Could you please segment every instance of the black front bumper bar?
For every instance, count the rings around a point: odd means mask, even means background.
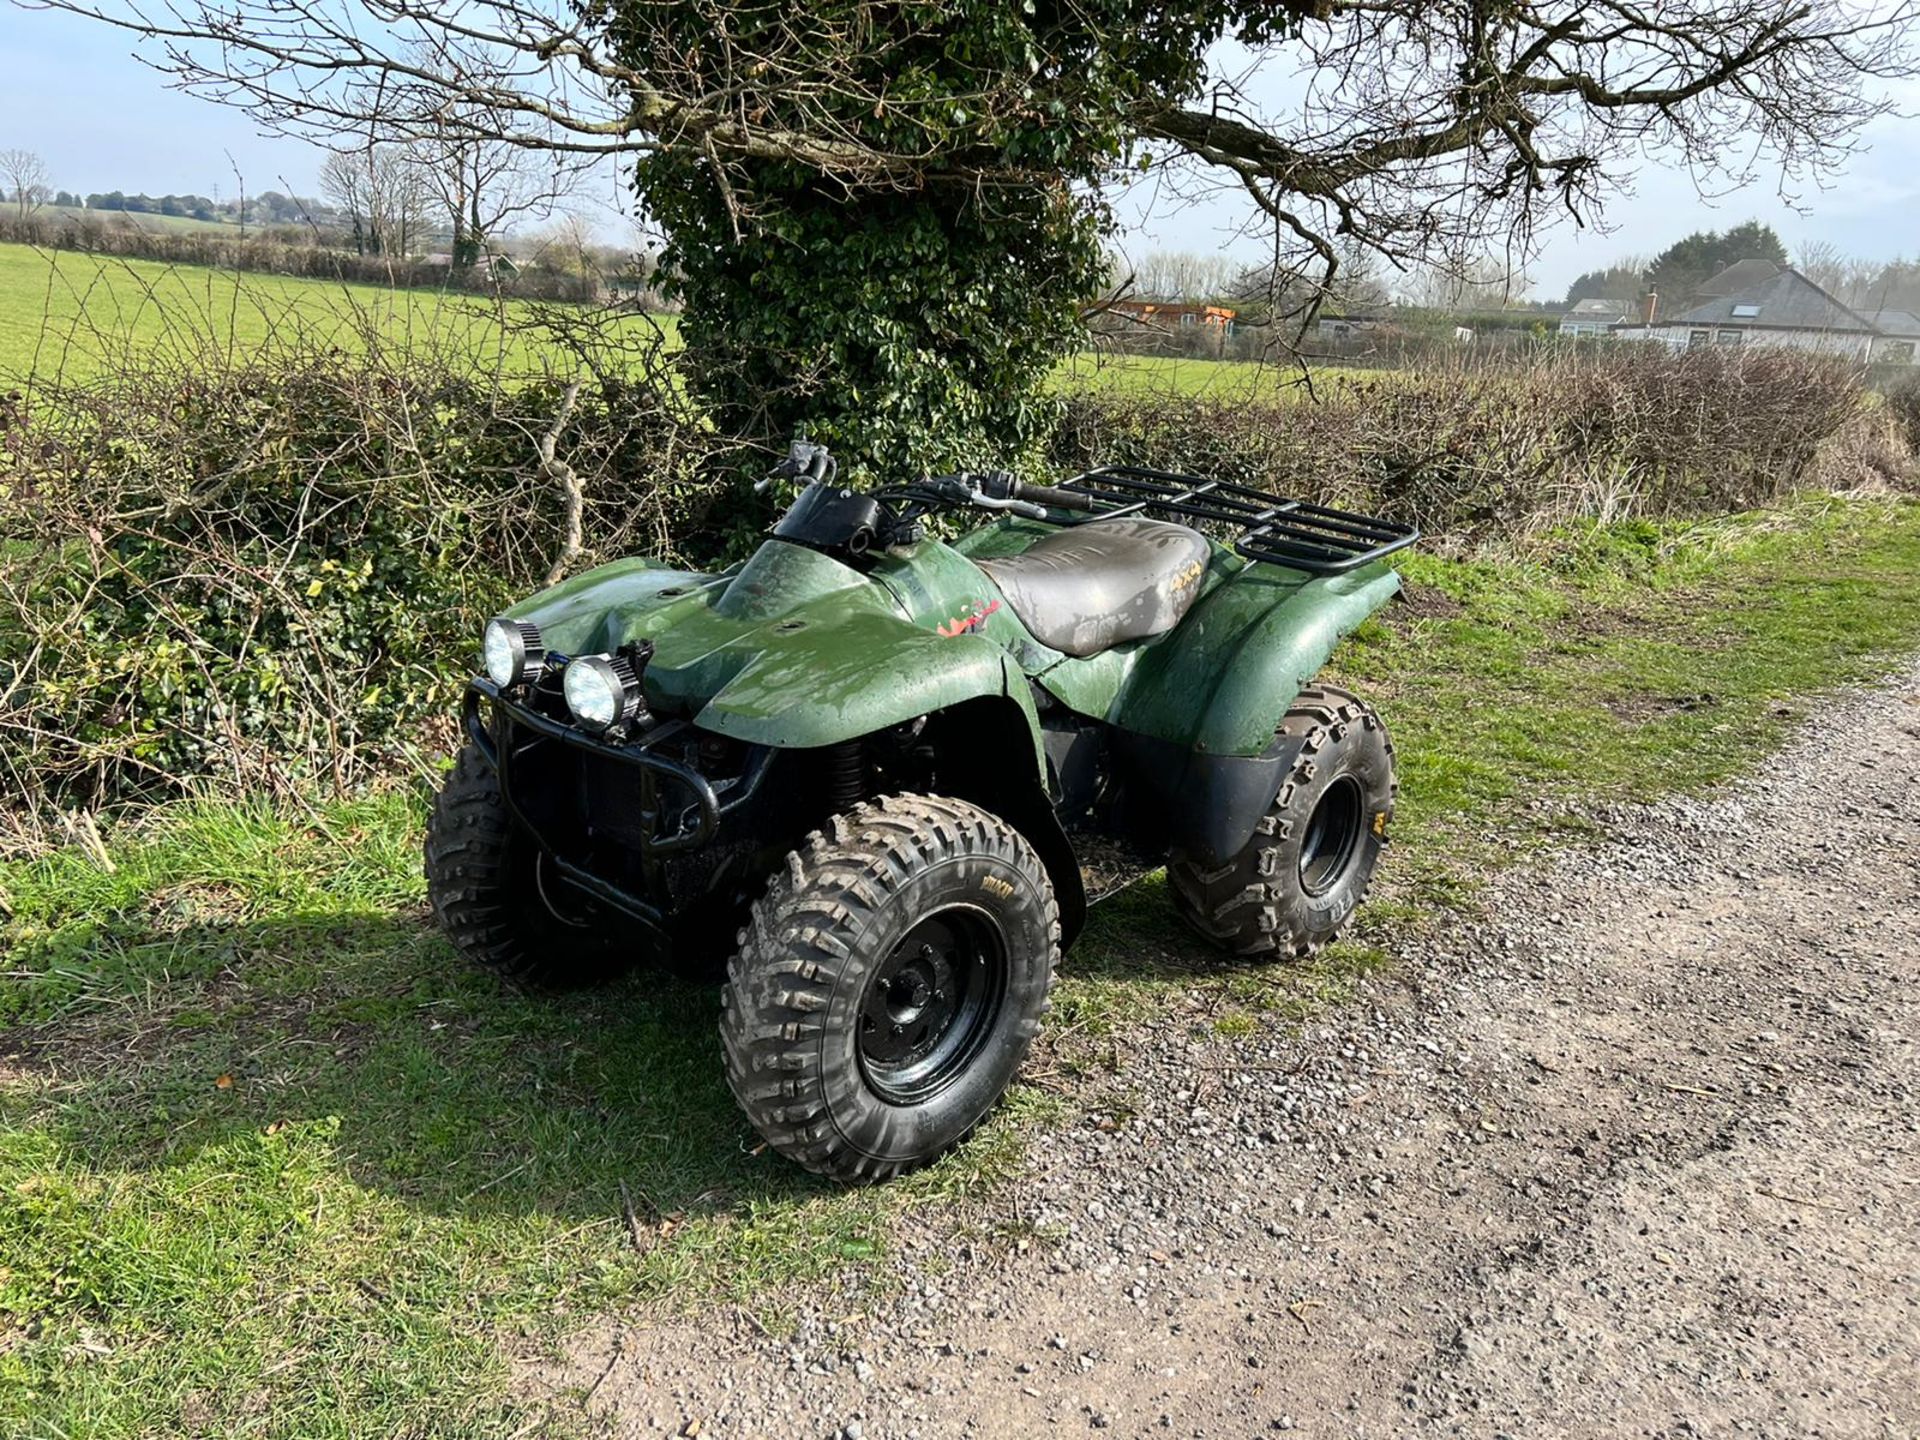
[[[750,800],[767,774],[774,751],[754,746],[742,774],[716,783],[689,766],[654,752],[650,746],[684,729],[682,722],[670,722],[638,741],[625,743],[601,738],[506,698],[489,678],[471,678],[463,700],[463,726],[485,761],[499,776],[502,795],[515,821],[530,835],[561,877],[590,897],[656,928],[665,916],[659,904],[601,876],[557,848],[520,805],[511,776],[516,756],[530,743],[558,742],[602,759],[633,767],[642,777],[639,849],[645,873],[654,878],[661,858],[707,845],[715,838],[722,818]],[[482,712],[483,699],[492,707],[492,724]],[[513,731],[528,732],[532,740],[517,739]],[[678,799],[670,808],[663,800]]]

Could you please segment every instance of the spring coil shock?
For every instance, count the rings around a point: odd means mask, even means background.
[[[850,740],[828,747],[826,757],[829,806],[834,814],[849,810],[867,798],[866,776],[862,743],[858,740]]]

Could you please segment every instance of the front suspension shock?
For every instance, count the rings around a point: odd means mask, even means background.
[[[829,806],[834,814],[849,810],[867,798],[867,781],[863,743],[855,738],[827,748],[826,759]]]

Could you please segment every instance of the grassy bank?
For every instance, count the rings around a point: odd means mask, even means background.
[[[1065,968],[1049,1045],[1011,1105],[961,1154],[886,1190],[834,1193],[757,1148],[721,1083],[712,995],[645,976],[607,995],[536,1004],[463,973],[422,917],[417,797],[397,794],[302,812],[229,805],[182,808],[49,858],[0,867],[0,1361],[0,1433],[38,1436],[508,1434],[532,1421],[508,1400],[508,1362],[587,1313],[635,1300],[739,1301],[777,1316],[782,1286],[884,1253],[899,1217],[919,1206],[992,1191],[1028,1128],[1074,1113],[1077,1076],[1104,1063],[1103,1034],[1145,1015],[1234,1029],[1312,1012],[1390,956],[1404,927],[1447,923],[1502,838],[1534,844],[1577,829],[1579,803],[1704,786],[1756,761],[1822,689],[1871,675],[1884,658],[1920,645],[1920,502],[1822,500],[1717,522],[1563,531],[1526,560],[1409,560],[1410,595],[1341,652],[1338,675],[1379,700],[1398,741],[1404,800],[1381,895],[1355,937],[1309,968],[1222,969],[1172,923],[1157,879],[1103,909]]]

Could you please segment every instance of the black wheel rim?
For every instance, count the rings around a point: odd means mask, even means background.
[[[1362,832],[1364,809],[1359,785],[1349,776],[1340,776],[1327,787],[1309,817],[1299,856],[1299,874],[1302,887],[1309,895],[1322,895],[1335,887],[1345,875],[1357,850]]]
[[[882,1099],[895,1104],[918,1104],[953,1082],[976,1059],[992,1030],[1006,990],[1007,944],[996,920],[973,906],[951,906],[924,917],[903,936],[872,975],[863,994],[857,1021],[859,1062],[870,1086]]]

